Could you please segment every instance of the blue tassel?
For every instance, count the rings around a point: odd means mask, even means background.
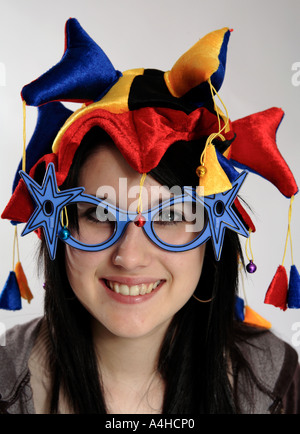
[[[11,271],[5,284],[2,292],[0,296],[0,309],[10,310],[14,311],[18,310],[22,309],[20,292],[16,276],[14,271]]]
[[[290,271],[289,285],[288,292],[288,307],[291,308],[296,308],[296,309],[300,308],[300,276],[298,271],[295,265],[292,265]]]
[[[237,296],[236,295],[235,305],[235,309],[234,311],[236,320],[242,322],[244,321],[244,300],[241,298]]]

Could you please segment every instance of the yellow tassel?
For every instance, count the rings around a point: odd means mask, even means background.
[[[23,270],[23,268],[20,262],[17,262],[15,268],[15,272],[18,284],[20,291],[21,297],[28,301],[29,304],[32,299],[33,299],[33,296],[29,288],[27,281],[27,279]]]
[[[13,264],[12,269],[14,270],[18,284],[20,292],[21,297],[25,299],[30,303],[30,302],[33,298],[33,296],[29,288],[27,280],[21,264],[20,259],[18,240],[18,235],[17,226],[15,226],[14,236],[13,249]],[[17,262],[15,266],[15,254],[17,251]]]
[[[196,172],[197,174],[199,170],[199,187],[202,187],[202,189],[197,188],[197,192],[199,195],[203,194],[206,196],[213,194],[220,193],[230,190],[232,187],[232,185],[223,169],[218,161],[215,148],[213,144],[211,144],[205,148],[205,159],[200,163],[202,163],[200,167],[198,167]],[[201,168],[203,172],[201,174]]]
[[[229,128],[229,120],[227,108],[221,99],[216,90],[213,86],[209,77],[208,81],[210,88],[215,111],[216,111],[218,122],[218,132],[212,133],[208,138],[200,158],[200,166],[196,169],[196,173],[199,177],[199,185],[198,194],[210,195],[224,192],[232,188],[232,186],[227,176],[218,161],[214,145],[213,144],[213,140],[218,137],[224,141],[225,139],[221,133]],[[226,115],[223,114],[216,104],[214,95],[217,95],[225,109]],[[224,121],[223,128],[221,125],[220,114]],[[201,189],[202,186],[205,190]]]

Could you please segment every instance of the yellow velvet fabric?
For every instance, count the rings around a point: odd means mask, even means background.
[[[92,105],[97,108],[102,108],[107,110],[113,113],[122,113],[129,110],[128,105],[128,99],[130,88],[134,78],[138,75],[143,75],[144,71],[145,70],[142,68],[125,71],[122,76],[117,82],[109,91],[100,101]]]
[[[165,82],[171,94],[176,97],[181,97],[193,88],[206,81],[211,77],[213,73],[217,71],[220,65],[219,56],[225,33],[230,29],[224,28],[210,33],[203,37],[178,59],[170,71],[165,73]]]
[[[104,109],[112,113],[118,114],[126,112],[129,110],[128,105],[128,97],[131,85],[134,78],[138,75],[142,75],[144,72],[144,68],[138,68],[126,71],[125,71],[118,81],[101,100],[83,107],[76,111],[68,118],[66,122],[60,130],[57,135],[53,144],[52,148],[52,152],[57,153],[61,139],[63,135],[68,128],[74,121],[92,111],[99,108]]]
[[[204,161],[204,165],[206,170],[205,174],[199,178],[199,186],[204,188],[201,189],[202,195],[207,196],[212,194],[216,194],[224,192],[232,188],[232,185],[229,180],[223,169],[218,161],[214,145],[210,144],[206,149]]]

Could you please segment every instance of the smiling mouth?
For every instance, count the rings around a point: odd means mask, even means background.
[[[149,294],[155,289],[162,283],[162,280],[158,280],[152,283],[144,283],[136,285],[131,285],[129,286],[125,284],[107,280],[105,280],[105,283],[107,287],[116,293],[118,293],[122,295],[131,296],[137,296],[142,295]]]

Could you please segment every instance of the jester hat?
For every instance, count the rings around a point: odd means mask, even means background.
[[[24,87],[21,93],[23,107],[34,106],[38,108],[38,118],[36,128],[26,150],[24,145],[23,157],[14,180],[12,196],[1,217],[10,220],[13,224],[28,223],[36,208],[24,176],[20,177],[19,168],[33,180],[40,167],[51,167],[55,174],[55,181],[57,189],[64,183],[72,163],[74,155],[86,133],[94,126],[99,126],[110,136],[130,166],[141,174],[147,174],[157,166],[168,149],[176,142],[186,142],[207,138],[200,161],[195,161],[195,170],[199,178],[199,183],[208,199],[221,194],[225,195],[232,190],[240,175],[237,169],[247,170],[263,177],[275,185],[284,196],[292,199],[298,190],[294,177],[276,145],[276,132],[284,114],[281,109],[273,108],[231,122],[225,109],[225,115],[215,103],[215,98],[224,80],[228,45],[231,29],[223,28],[206,35],[180,57],[167,73],[156,69],[137,68],[121,72],[116,70],[104,52],[84,30],[76,19],[71,18],[65,24],[65,51],[61,60],[44,74]],[[247,237],[256,227],[235,194],[231,208],[245,229],[239,232]],[[62,102],[80,102],[80,108],[72,113]],[[26,233],[37,228],[32,225],[30,229]]]

